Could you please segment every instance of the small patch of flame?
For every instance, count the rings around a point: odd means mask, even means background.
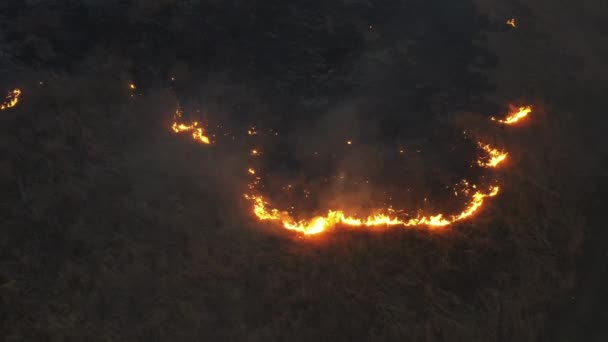
[[[207,145],[211,144],[209,137],[205,135],[205,130],[200,126],[199,122],[195,121],[190,124],[186,124],[179,122],[182,116],[182,111],[178,108],[175,114],[175,120],[171,127],[174,133],[178,133],[187,132],[191,132],[193,139],[199,142]]]
[[[17,88],[9,92],[4,102],[0,104],[0,110],[3,110],[8,109],[14,107],[18,104],[21,93],[22,93],[20,89]]]
[[[130,83],[129,85],[129,89],[134,90],[137,88],[135,84],[134,83]]]
[[[509,125],[513,125],[527,117],[532,111],[532,106],[524,106],[519,108],[511,107],[511,110],[507,116],[504,120],[497,119],[494,117],[491,118],[492,121],[496,121],[503,124]]]
[[[508,153],[492,147],[491,145],[478,142],[478,146],[487,153],[487,157],[477,160],[478,165],[482,167],[491,168],[496,168],[503,162],[507,159]]]
[[[516,28],[517,25],[516,20],[515,18],[511,18],[506,21],[506,24],[514,28]]]

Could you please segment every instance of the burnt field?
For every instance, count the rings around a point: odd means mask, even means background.
[[[538,341],[605,340],[607,265],[601,206],[606,193],[605,95],[607,72],[603,17],[607,9],[597,0],[578,6],[539,0],[528,2],[417,0],[306,2],[186,1],[168,0],[148,4],[140,1],[37,1],[0,5],[0,92],[7,95],[0,108],[0,167],[3,195],[0,200],[0,332],[1,340],[212,340],[281,341],[285,340]]]

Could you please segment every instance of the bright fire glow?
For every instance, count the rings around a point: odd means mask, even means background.
[[[176,133],[191,132],[192,138],[199,142],[207,145],[211,144],[209,137],[205,134],[205,130],[200,126],[199,122],[195,121],[190,124],[185,124],[180,122],[182,115],[182,111],[178,108],[175,114],[175,120],[171,126],[172,130]]]
[[[254,168],[247,168],[252,180],[247,187],[249,191],[243,196],[253,204],[253,214],[260,221],[267,221],[275,223],[288,230],[297,232],[304,235],[316,235],[341,226],[346,227],[379,228],[392,226],[411,227],[423,227],[433,230],[449,226],[457,222],[472,218],[481,210],[487,199],[497,196],[501,189],[499,185],[485,186],[478,186],[463,180],[464,191],[453,191],[458,196],[462,195],[465,199],[462,211],[455,213],[423,213],[416,215],[408,215],[405,210],[394,210],[390,208],[377,208],[368,214],[360,215],[341,208],[327,209],[326,214],[308,217],[302,217],[293,206],[290,211],[285,211],[272,206],[265,195],[260,192],[262,179]],[[486,153],[476,161],[479,166],[489,168],[498,168],[508,157],[508,152],[478,141],[477,146]],[[175,114],[175,121],[172,126],[174,133],[191,132],[194,139],[206,144],[210,143],[209,138],[204,135],[204,131],[196,121],[189,125],[181,123],[182,113],[179,107]],[[492,120],[503,124],[512,125],[527,117],[532,111],[530,106],[516,108],[512,107],[505,119],[501,120],[492,118]],[[260,155],[260,151],[257,147],[250,150],[252,158]],[[247,135],[257,135],[257,130],[253,127],[247,131]],[[352,145],[352,141],[347,139],[346,144]],[[404,153],[405,149],[401,148],[399,152]],[[287,189],[291,190],[292,186],[288,184]]]
[[[0,103],[0,110],[3,110],[8,109],[14,107],[18,104],[21,93],[21,90],[17,88],[9,92],[5,100],[1,105]]]
[[[514,28],[517,26],[516,19],[514,18],[512,18],[506,21],[507,26],[508,25]]]
[[[508,153],[492,147],[491,145],[478,142],[478,146],[487,153],[487,158],[482,158],[477,161],[478,165],[483,167],[490,168],[496,168],[503,162],[507,159]]]
[[[512,107],[509,113],[505,119],[504,120],[500,120],[493,117],[491,119],[500,123],[508,125],[513,125],[527,117],[532,111],[532,107],[530,106],[526,106],[522,107],[518,107],[520,108]]]
[[[294,214],[294,208],[289,212],[273,208],[263,195],[256,193],[261,180],[259,176],[255,176],[253,181],[249,185],[250,194],[246,194],[245,198],[253,203],[253,213],[258,220],[275,222],[286,229],[306,235],[313,235],[320,234],[338,226],[342,226],[376,228],[392,226],[413,227],[425,227],[433,229],[449,226],[457,222],[471,218],[480,211],[487,199],[497,196],[500,190],[500,186],[490,186],[483,192],[477,185],[470,185],[467,181],[463,182],[467,190],[461,192],[467,199],[462,212],[454,214],[440,213],[413,216],[403,215],[395,216],[396,211],[391,209],[378,209],[368,216],[360,216],[349,214],[343,209],[329,209],[325,215],[299,219]],[[487,154],[476,161],[479,166],[489,168],[498,168],[508,158],[508,152],[478,141],[478,147]],[[512,107],[507,117],[503,120],[491,119],[500,123],[510,125],[522,120],[530,114],[532,110],[530,106],[516,108]],[[255,170],[249,169],[250,175],[256,175]],[[346,144],[353,144],[349,139]],[[400,153],[405,152],[401,148]]]
[[[260,221],[273,221],[278,222],[286,229],[298,232],[307,235],[314,235],[322,233],[330,229],[340,225],[355,227],[366,227],[401,226],[408,227],[421,226],[425,226],[432,229],[448,226],[454,223],[472,217],[482,206],[486,198],[493,197],[499,193],[500,188],[497,186],[493,186],[486,192],[476,191],[462,212],[452,215],[448,215],[440,213],[433,215],[423,216],[419,216],[412,218],[400,218],[380,211],[372,215],[362,218],[347,215],[343,210],[329,210],[325,216],[317,216],[309,219],[297,220],[288,212],[268,207],[268,204],[262,196],[257,196],[245,195],[246,199],[253,201],[254,205],[254,213]]]

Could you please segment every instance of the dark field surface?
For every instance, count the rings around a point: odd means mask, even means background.
[[[607,151],[605,136],[608,80],[607,7],[601,0],[562,4],[551,1],[434,0],[334,1],[162,1],[35,1],[0,4],[0,91],[24,90],[18,106],[0,112],[0,188],[0,339],[8,341],[288,341],[608,341],[608,254],[604,218]],[[261,133],[255,144],[264,150],[260,167],[270,188],[288,181],[316,192],[303,206],[313,212],[328,199],[374,203],[377,192],[388,191],[400,205],[431,210],[458,207],[443,189],[464,177],[477,182],[496,181],[504,190],[473,219],[439,232],[399,228],[377,231],[339,229],[308,239],[253,219],[249,203],[243,201],[251,142],[245,133],[253,124]],[[469,164],[475,149],[460,136],[462,131],[506,148],[511,154],[506,167],[490,172],[471,171]],[[203,120],[217,142],[207,148],[169,130],[178,102],[186,118]],[[531,119],[518,128],[489,125],[489,116],[504,114],[509,104],[533,104]],[[372,185],[336,186],[335,176],[346,170],[356,181],[368,179]],[[504,23],[512,16],[519,21],[515,30]]]

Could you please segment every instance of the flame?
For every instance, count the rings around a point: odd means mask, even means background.
[[[507,159],[508,153],[492,147],[491,145],[478,142],[478,146],[487,153],[487,158],[480,159],[477,161],[478,165],[483,167],[490,168],[497,168],[501,163]]]
[[[532,111],[532,107],[530,106],[523,106],[525,107],[514,108],[516,107],[511,107],[511,111],[510,112],[504,120],[500,120],[493,117],[492,116],[491,120],[496,121],[500,123],[508,125],[512,125],[522,120],[528,116]]]
[[[511,18],[506,21],[506,24],[514,28],[516,28],[517,24],[516,25],[516,20],[515,18]]]
[[[177,108],[175,115],[175,120],[171,126],[172,130],[176,133],[191,132],[193,139],[199,142],[207,145],[211,144],[209,137],[205,135],[204,129],[200,126],[199,122],[195,121],[190,124],[186,124],[179,122],[182,116],[182,112],[180,108]]]
[[[443,213],[407,215],[404,210],[395,210],[391,208],[379,208],[375,210],[368,216],[359,216],[341,209],[328,209],[325,215],[300,218],[293,214],[295,208],[291,206],[291,211],[283,211],[273,207],[259,191],[262,181],[256,170],[248,167],[247,171],[253,179],[247,186],[250,191],[243,196],[253,203],[253,215],[260,221],[268,221],[280,224],[283,228],[309,236],[317,235],[339,226],[377,228],[393,226],[412,227],[425,227],[432,230],[449,226],[457,222],[470,219],[481,210],[487,199],[497,196],[501,189],[498,185],[489,186],[482,190],[476,185],[464,180],[461,184],[466,188],[461,192],[454,190],[456,196],[464,195],[466,200],[462,211],[453,214]],[[479,166],[490,168],[497,168],[508,158],[508,152],[491,146],[482,142],[477,142],[478,147],[487,154],[476,161]],[[196,121],[189,125],[180,122],[182,113],[178,106],[172,128],[175,133],[191,132],[194,139],[206,144],[210,143],[209,138],[204,135],[204,131]],[[530,106],[513,108],[504,120],[491,119],[500,123],[510,125],[522,120],[530,114],[532,110]],[[255,158],[260,155],[260,151],[257,147],[252,149],[250,155]],[[253,127],[247,131],[247,135],[258,135],[257,130]],[[352,141],[347,139],[346,144],[352,145]],[[287,189],[291,190],[292,186],[287,184]],[[405,149],[401,148],[399,152],[404,153]]]
[[[273,221],[281,223],[284,228],[301,233],[305,235],[316,235],[324,232],[339,225],[355,227],[371,227],[402,226],[406,227],[425,226],[429,228],[434,229],[448,226],[456,222],[472,217],[483,205],[487,198],[496,196],[499,192],[500,188],[497,186],[491,186],[487,192],[478,191],[474,193],[469,202],[461,213],[450,215],[440,214],[425,216],[418,216],[414,218],[404,219],[390,215],[391,210],[387,210],[388,213],[381,212],[362,218],[347,215],[343,210],[329,210],[325,216],[317,216],[309,219],[299,220],[294,219],[290,213],[273,208],[269,208],[267,203],[262,196],[249,195],[245,195],[246,199],[253,201],[253,212],[258,219],[262,221]]]
[[[22,93],[20,89],[17,88],[9,92],[5,100],[1,105],[0,103],[0,110],[3,110],[8,109],[14,107],[18,104],[21,93]]]
[[[289,212],[272,208],[262,195],[245,194],[245,198],[253,202],[253,213],[258,220],[275,222],[281,224],[285,229],[298,232],[305,235],[316,235],[327,231],[337,226],[364,227],[385,227],[390,226],[417,227],[425,227],[433,229],[449,226],[457,222],[471,218],[482,208],[487,199],[497,196],[500,191],[500,186],[491,186],[485,191],[478,190],[477,185],[471,185],[466,179],[463,183],[466,189],[462,193],[469,196],[464,208],[460,213],[454,214],[437,213],[433,215],[419,215],[415,217],[400,217],[393,215],[396,211],[390,208],[376,210],[374,214],[364,217],[358,217],[354,215],[349,215],[343,210],[338,209],[328,210],[324,216],[316,216],[298,220]],[[493,147],[489,144],[478,142],[478,147],[488,154],[476,161],[479,166],[490,168],[497,168],[508,158],[508,152]],[[511,125],[516,123],[528,116],[532,110],[531,106],[516,108],[512,106],[510,112],[504,120],[498,120],[492,117],[492,120],[504,124]],[[256,176],[254,181],[249,184],[250,191],[255,191],[262,180]],[[256,174],[254,170],[248,169],[251,176]],[[353,141],[347,140],[347,144],[351,145]],[[404,149],[400,149],[399,153],[404,153]],[[455,190],[455,196],[460,194]]]
[[[129,85],[129,89],[134,90],[136,89],[136,87],[134,83],[130,83]]]

